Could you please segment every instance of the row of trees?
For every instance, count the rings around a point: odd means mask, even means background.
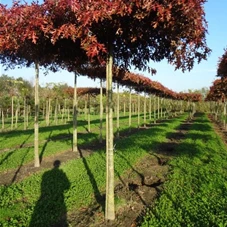
[[[154,72],[148,65],[149,60],[159,61],[165,58],[178,69],[187,70],[193,67],[195,60],[199,62],[207,57],[210,50],[207,46],[205,36],[207,29],[203,5],[206,0],[193,0],[187,1],[183,0],[155,1],[146,1],[134,0],[130,1],[114,0],[106,1],[102,0],[96,1],[83,0],[79,1],[58,0],[58,1],[47,0],[40,4],[34,2],[30,5],[25,3],[21,5],[16,1],[10,9],[0,4],[0,58],[1,62],[9,66],[18,65],[28,66],[34,63],[36,72],[35,99],[35,134],[38,134],[38,109],[39,103],[38,92],[39,65],[54,70],[65,68],[75,72],[75,84],[73,109],[74,113],[74,144],[76,140],[76,120],[77,104],[76,77],[77,69],[89,64],[96,65],[106,65],[106,121],[107,125],[106,132],[106,161],[107,165],[106,208],[106,219],[111,220],[115,219],[114,204],[114,182],[113,125],[112,117],[113,113],[112,85],[113,65],[126,69],[133,65],[140,70],[147,69]],[[35,155],[37,161],[35,165],[39,165],[38,158],[36,150]],[[35,150],[39,148],[35,137]]]

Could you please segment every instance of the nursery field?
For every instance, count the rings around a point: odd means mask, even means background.
[[[39,137],[40,142],[39,149],[41,167],[33,168],[33,129],[1,132],[0,144],[0,226],[27,226],[31,227],[66,226],[76,226],[80,227],[91,226],[173,226],[227,226],[227,180],[227,158],[226,154],[227,150],[222,138],[216,132],[212,123],[205,113],[196,113],[193,119],[188,122],[188,114],[184,113],[173,118],[160,120],[153,124],[153,119],[147,120],[148,126],[137,129],[137,115],[132,116],[131,131],[128,127],[128,116],[120,116],[120,137],[114,140],[115,148],[115,198],[116,220],[106,223],[104,218],[106,166],[105,159],[105,141],[100,145],[99,140],[99,121],[98,116],[91,116],[91,132],[87,131],[87,122],[83,119],[78,119],[78,153],[72,153],[72,123],[57,126],[41,127]]]

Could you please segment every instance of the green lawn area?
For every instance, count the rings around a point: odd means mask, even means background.
[[[226,146],[212,128],[212,125],[205,114],[200,114],[195,120],[185,138],[176,148],[178,153],[177,157],[170,162],[171,168],[171,173],[167,182],[165,182],[163,190],[160,197],[152,207],[148,210],[143,222],[140,226],[144,227],[149,226],[158,227],[199,226],[222,227],[227,226],[227,150]]]

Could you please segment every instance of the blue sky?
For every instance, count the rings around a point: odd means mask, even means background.
[[[212,51],[207,61],[203,61],[199,64],[195,64],[194,68],[189,72],[187,71],[183,73],[179,70],[175,71],[173,66],[169,65],[166,61],[164,61],[157,63],[151,63],[151,66],[157,70],[157,75],[151,76],[145,72],[140,72],[142,75],[150,77],[153,81],[158,81],[170,89],[177,92],[182,91],[186,91],[189,89],[199,89],[203,87],[210,87],[212,83],[216,78],[217,64],[219,57],[221,57],[224,52],[224,50],[227,46],[227,31],[226,27],[227,15],[227,0],[208,0],[205,4],[206,19],[208,22],[208,29],[207,42],[208,46],[212,49]],[[71,86],[73,86],[73,74],[66,71],[62,71],[55,73],[49,72],[48,76],[44,76],[43,72],[41,70],[40,75],[40,83],[43,87],[46,83],[53,82],[57,83],[61,82],[66,83]],[[30,81],[34,81],[34,74],[35,72],[33,68],[26,68],[4,71],[4,69],[0,64],[0,74],[6,74],[15,78],[22,77]],[[86,77],[79,76],[78,81],[78,86],[83,87],[99,87],[99,81],[90,80]],[[9,4],[12,2],[8,0],[1,0],[1,4]]]

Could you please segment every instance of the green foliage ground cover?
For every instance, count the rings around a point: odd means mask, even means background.
[[[172,172],[164,186],[164,189],[160,197],[155,204],[148,211],[141,226],[167,227],[190,226],[222,227],[227,226],[227,148],[220,138],[213,129],[211,124],[206,115],[201,114],[194,122],[185,138],[177,147],[178,156],[171,160]]]
[[[100,202],[100,198],[104,192],[105,188],[105,150],[100,150],[85,158],[76,159],[63,164],[58,168],[41,172],[33,175],[25,179],[19,183],[15,183],[9,186],[0,186],[0,226],[6,227],[23,226],[28,226],[39,227],[43,226],[48,227],[66,212],[72,212],[82,207],[87,206],[95,199]],[[178,118],[169,120],[145,130],[139,130],[137,133],[117,141],[115,145],[115,174],[116,180],[127,170],[131,168],[141,159],[148,155],[148,152],[155,148],[162,143],[166,141],[166,135],[175,131],[175,128],[179,126],[186,117],[185,115]],[[104,210],[103,204],[101,204]]]
[[[29,162],[33,161],[34,155],[34,149],[33,145],[34,137],[34,131],[30,129],[25,131],[13,131],[1,133],[0,149],[11,148],[8,151],[0,153],[0,172],[4,171],[8,169],[12,169]],[[40,158],[42,159],[48,156],[61,152],[72,149],[72,122],[68,123],[70,124],[55,126],[41,127],[39,131],[39,150]],[[91,133],[86,132],[87,122],[81,119],[78,122],[78,146],[91,143],[99,139],[99,121],[98,115],[94,115],[91,119]],[[121,116],[120,121],[120,130],[123,131],[128,129],[128,116]],[[132,127],[137,127],[137,117],[135,114],[132,118]],[[105,138],[105,122],[104,120],[103,129],[103,138]],[[25,146],[27,143],[30,147],[19,148],[22,145]],[[116,118],[114,122],[116,133]],[[141,123],[142,121],[142,115],[141,117]]]

